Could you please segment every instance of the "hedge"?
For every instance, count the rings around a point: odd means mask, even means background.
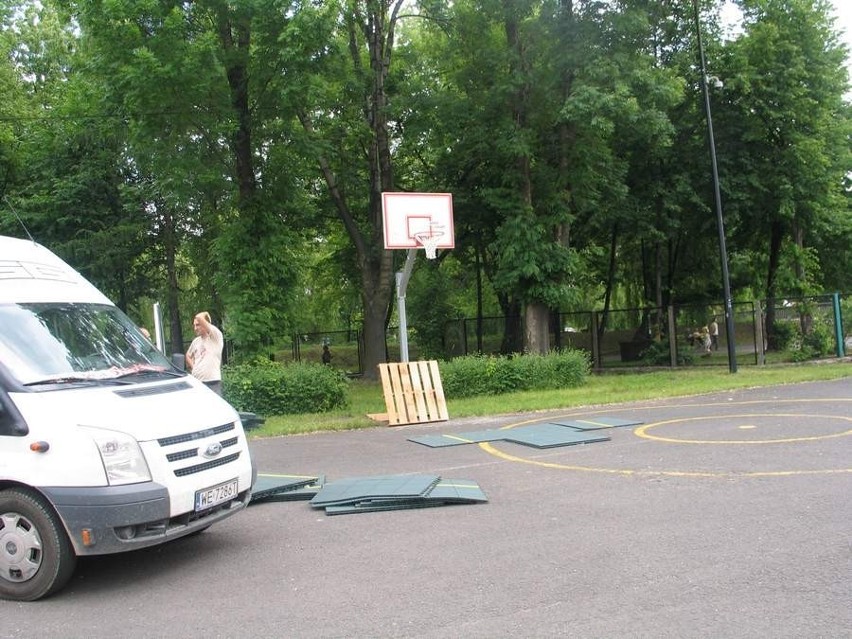
[[[253,412],[263,416],[323,412],[344,408],[348,403],[348,380],[342,372],[321,364],[308,363],[288,364],[261,361],[251,364],[230,365],[223,368],[223,391],[225,399],[239,411]]]
[[[441,380],[446,398],[472,397],[479,395],[492,395],[525,390],[548,390],[580,386],[584,384],[590,373],[590,363],[586,352],[575,350],[565,350],[546,355],[482,356],[470,356],[460,357],[440,364]]]

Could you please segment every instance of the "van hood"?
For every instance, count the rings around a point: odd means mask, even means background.
[[[79,426],[93,427],[125,432],[141,442],[193,432],[237,421],[239,416],[230,404],[193,377],[187,376],[180,379],[157,383],[61,389],[48,391],[9,393],[28,424],[51,423],[59,427],[73,428]]]

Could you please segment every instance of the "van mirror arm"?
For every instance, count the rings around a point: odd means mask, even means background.
[[[182,353],[173,353],[171,356],[171,362],[174,367],[181,371],[186,371],[186,356]]]

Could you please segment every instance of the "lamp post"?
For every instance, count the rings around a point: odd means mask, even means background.
[[[721,261],[722,280],[725,309],[725,320],[729,369],[731,373],[737,373],[735,334],[731,292],[721,200],[721,196],[710,104],[709,91],[707,79],[705,56],[702,42],[698,4],[698,0],[693,0],[694,17],[700,61],[701,82],[708,133],[708,139],[711,161],[719,246]]]

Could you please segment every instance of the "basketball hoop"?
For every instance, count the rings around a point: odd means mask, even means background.
[[[429,231],[419,232],[414,234],[414,239],[424,248],[427,259],[436,259],[437,245],[444,234],[441,226],[431,223]]]

